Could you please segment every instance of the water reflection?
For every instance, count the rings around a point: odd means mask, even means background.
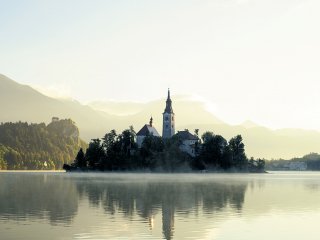
[[[239,182],[235,180],[226,182],[222,179],[207,180],[203,177],[191,180],[189,175],[159,175],[155,178],[150,175],[120,175],[64,174],[38,174],[34,173],[16,174],[0,174],[0,212],[1,220],[48,220],[51,225],[72,225],[73,220],[77,213],[80,200],[87,200],[92,208],[103,209],[106,215],[117,215],[122,214],[125,219],[132,220],[137,214],[152,230],[154,218],[157,214],[162,214],[162,234],[165,239],[172,239],[174,235],[175,215],[184,214],[196,213],[200,211],[211,216],[227,207],[239,212],[242,208],[248,183],[247,181]]]
[[[182,182],[184,181],[174,182],[169,181],[163,182],[143,182],[138,180],[130,182],[104,182],[99,184],[88,181],[77,183],[77,188],[80,193],[87,195],[92,206],[100,207],[101,204],[107,214],[114,214],[118,212],[123,213],[124,217],[129,218],[136,213],[147,221],[152,226],[152,218],[160,211],[162,215],[162,228],[163,234],[166,239],[172,239],[174,232],[175,213],[188,213],[188,211],[199,211],[200,207],[205,213],[213,215],[216,211],[221,211],[227,206],[240,211],[244,201],[245,193],[247,186],[247,182],[238,183],[236,182],[226,184],[220,181],[208,182],[203,181],[199,182]]]
[[[77,213],[78,207],[78,202],[77,191],[74,182],[65,180],[62,176],[55,175],[39,174],[6,173],[1,173],[0,176],[0,218],[3,220],[48,220],[53,225],[59,224],[61,223],[65,225],[70,223]]]
[[[320,173],[281,173],[261,175],[229,174],[162,174],[95,174],[83,173],[79,174],[55,173],[8,173],[0,172],[0,225],[1,239],[43,239],[44,233],[52,239],[116,239],[120,238],[141,239],[215,239],[219,240],[232,239],[257,239],[262,236],[266,239],[278,239],[279,234],[283,235],[282,239],[297,239],[308,234],[309,239],[318,239],[318,234],[312,238],[309,233],[317,229],[316,225],[320,218]],[[277,226],[271,231],[264,226]],[[300,228],[302,216],[304,220]]]

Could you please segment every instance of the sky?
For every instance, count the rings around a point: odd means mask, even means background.
[[[320,82],[320,1],[314,0],[213,0],[149,1],[119,0],[115,1],[101,0],[49,0],[8,1],[0,0],[0,73],[5,75],[21,83],[33,86],[48,94],[73,98],[83,103],[87,103],[96,100],[133,101],[148,101],[165,97],[167,88],[171,89],[172,95],[184,94],[199,98],[206,102],[213,114],[230,124],[238,124],[248,119],[269,128],[299,128],[320,130],[320,100],[319,96]]]

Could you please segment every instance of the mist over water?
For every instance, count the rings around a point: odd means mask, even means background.
[[[0,225],[1,239],[45,239],[82,239],[269,239],[299,239],[307,235],[309,239],[319,239],[317,232],[317,223],[320,219],[320,173],[282,173],[260,174],[137,174],[26,172],[0,172]]]

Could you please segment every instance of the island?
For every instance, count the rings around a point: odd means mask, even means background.
[[[160,136],[153,123],[153,118],[151,117],[149,123],[144,125],[137,134],[132,126],[124,130],[119,135],[114,129],[105,134],[103,138],[92,139],[85,153],[81,147],[72,164],[64,164],[63,168],[67,171],[133,171],[168,172],[191,172],[189,171],[216,172],[224,171],[231,172],[248,172],[261,173],[265,172],[265,161],[262,159],[248,159],[245,153],[245,147],[241,135],[236,136],[227,141],[223,136],[214,134],[213,132],[205,131],[199,138],[199,129],[195,129],[193,134],[187,129],[175,132],[175,127],[176,117],[172,107],[172,101],[170,95],[170,89],[168,93],[163,117],[162,136]]]

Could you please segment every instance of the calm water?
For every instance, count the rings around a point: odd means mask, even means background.
[[[294,239],[320,239],[320,173],[274,173],[257,175],[253,174],[120,174],[91,174],[30,172],[24,173],[0,172],[0,239],[139,239],[241,239]]]

